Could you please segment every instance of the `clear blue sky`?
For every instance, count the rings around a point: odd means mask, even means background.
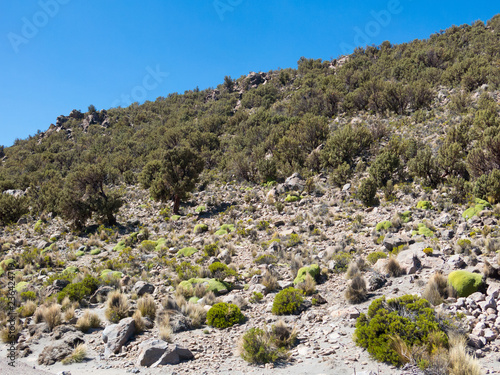
[[[43,131],[62,114],[67,115],[74,108],[86,111],[89,104],[93,104],[99,109],[120,105],[125,106],[134,101],[154,100],[158,97],[195,88],[215,87],[227,75],[237,78],[251,71],[266,71],[279,68],[295,67],[299,57],[331,59],[353,49],[356,44],[379,44],[385,40],[398,43],[426,37],[449,26],[489,19],[500,11],[496,1],[434,1],[398,0],[382,1],[230,0],[136,0],[1,0],[0,6],[0,145],[10,146],[16,138],[25,138],[39,129]]]

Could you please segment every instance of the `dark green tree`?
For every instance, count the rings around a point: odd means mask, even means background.
[[[178,215],[181,200],[185,199],[188,193],[193,190],[204,167],[204,162],[202,158],[188,148],[184,147],[177,147],[167,151],[162,155],[160,163],[154,162],[149,162],[144,169],[142,181],[151,181],[149,185],[150,193],[153,199],[164,202],[172,198],[174,202],[173,212]],[[159,171],[155,170],[159,165]],[[143,186],[146,186],[143,182]]]
[[[107,174],[103,165],[87,165],[78,169],[74,172],[67,176],[60,200],[60,213],[62,217],[72,222],[74,227],[77,229],[83,228],[87,220],[91,218],[94,212],[97,216],[98,220],[106,224],[111,225],[116,223],[115,215],[124,203],[119,194],[106,188],[105,183],[107,178]]]

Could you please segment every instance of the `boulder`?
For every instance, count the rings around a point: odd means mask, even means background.
[[[114,288],[110,286],[104,285],[98,288],[90,298],[90,303],[98,303],[99,301],[99,296],[103,297],[103,298],[107,296],[108,294],[109,293],[114,290]]]
[[[305,182],[302,177],[298,173],[294,173],[289,177],[285,180],[284,187],[288,190],[300,191],[304,190]]]
[[[407,241],[400,237],[392,235],[393,234],[387,233],[389,234],[386,234],[382,243],[382,244],[387,250],[392,251],[394,247],[395,248],[398,247],[407,243]]]
[[[148,294],[153,294],[155,288],[153,284],[147,283],[143,281],[137,281],[132,289],[132,292],[134,292],[139,296],[141,296],[147,293]]]
[[[414,274],[417,270],[421,268],[422,264],[415,250],[410,249],[408,250],[402,251],[397,255],[397,259],[401,267],[406,270],[406,274]]]
[[[103,332],[102,335],[103,342],[106,344],[105,349],[105,356],[108,357],[112,354],[117,354],[121,349],[124,344],[134,335],[135,331],[135,323],[133,318],[126,318],[121,320],[118,324],[113,324],[106,327]]]
[[[453,269],[460,269],[466,266],[466,264],[461,256],[457,254],[455,254],[450,257],[447,262]]]
[[[386,277],[382,274],[378,272],[371,272],[366,275],[367,285],[367,290],[370,291],[374,291],[379,289],[383,287],[387,281]]]
[[[57,362],[65,358],[72,353],[73,349],[65,343],[58,343],[60,344],[46,346],[39,355],[38,360],[38,365],[52,365]]]
[[[152,365],[159,360],[168,348],[169,344],[163,340],[153,339],[148,339],[139,345],[138,350],[139,355],[138,356],[136,366],[144,366],[148,367]]]
[[[176,345],[172,345],[166,350],[158,361],[154,363],[151,367],[155,367],[170,364],[177,364],[185,360],[190,360],[194,358],[194,356],[190,350],[180,347]]]

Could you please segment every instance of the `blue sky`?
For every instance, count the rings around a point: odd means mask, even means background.
[[[279,68],[295,67],[299,57],[331,59],[351,50],[358,44],[379,44],[385,40],[398,43],[426,37],[449,26],[489,19],[500,11],[495,1],[427,1],[405,0],[341,2],[332,1],[278,0],[145,0],[141,1],[123,0],[5,0],[0,2],[0,145],[10,146],[16,138],[25,138],[47,128],[61,114],[67,115],[74,108],[86,111],[89,104],[93,104],[99,109],[120,105],[126,106],[135,101],[154,100],[158,97],[195,88],[214,87],[223,82],[225,74],[237,78],[251,71],[267,71]]]

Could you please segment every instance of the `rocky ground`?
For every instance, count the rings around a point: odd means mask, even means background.
[[[272,187],[260,187],[212,183],[203,191],[194,194],[179,216],[159,214],[161,206],[149,200],[146,193],[138,189],[126,191],[126,204],[117,219],[121,226],[104,233],[74,234],[58,219],[47,218],[41,222],[29,218],[15,226],[5,228],[2,234],[3,260],[34,248],[43,249],[58,263],[44,274],[27,264],[15,282],[26,282],[25,290],[36,290],[40,305],[50,293],[56,293],[60,285],[43,286],[43,282],[53,273],[72,266],[98,274],[114,260],[115,270],[122,272],[119,286],[134,306],[134,300],[145,291],[152,293],[159,310],[162,299],[175,295],[176,273],[169,263],[181,248],[194,247],[199,251],[183,259],[204,268],[219,259],[238,272],[238,278],[232,278],[234,289],[220,291],[219,300],[238,304],[246,318],[245,323],[221,330],[203,325],[197,329],[180,330],[172,335],[172,343],[152,343],[150,339],[159,339],[158,329],[152,321],[141,334],[133,334],[133,318],[125,318],[117,325],[112,325],[105,317],[105,299],[100,296],[81,302],[72,318],[50,331],[44,322],[35,324],[32,317],[22,318],[23,328],[17,346],[19,357],[16,363],[28,374],[59,373],[63,371],[79,374],[101,373],[106,374],[138,373],[143,374],[326,374],[419,374],[414,368],[397,368],[374,361],[365,350],[355,345],[352,339],[357,318],[374,299],[383,296],[388,298],[411,294],[421,295],[429,278],[438,270],[445,275],[460,268],[483,273],[487,262],[497,268],[499,207],[488,207],[467,220],[461,215],[470,206],[452,204],[444,191],[424,191],[416,186],[396,188],[394,200],[387,202],[381,197],[379,206],[367,209],[352,197],[349,184],[340,189],[332,187],[326,178],[317,177],[312,188],[299,176],[292,176],[283,184]],[[462,324],[468,329],[470,350],[479,360],[485,374],[500,373],[500,319],[497,312],[500,283],[491,276],[487,281],[489,287],[466,298],[448,298],[437,310],[462,316]],[[248,328],[270,326],[281,319],[298,330],[298,343],[291,351],[290,360],[282,364],[258,366],[248,364],[237,354],[238,340]],[[318,279],[316,300],[324,303],[309,304],[300,315],[276,316],[270,312],[277,291],[293,284],[294,272],[300,265],[319,264],[323,276]],[[350,305],[343,296],[348,283],[340,267],[343,260],[338,254],[350,254],[352,260],[364,259],[366,266],[361,268],[369,288],[368,299],[360,304]],[[367,255],[376,251],[388,252],[399,247],[397,258],[406,273],[399,277],[390,277],[384,272],[385,258],[372,265],[366,261]],[[178,356],[182,363],[154,367],[141,366],[146,349],[157,345],[166,364],[171,356]],[[84,341],[88,349],[83,362],[67,365],[60,364],[61,351]],[[73,327],[87,307],[102,319],[101,327],[82,334]],[[153,248],[145,246],[141,238],[131,245],[131,252],[124,254],[119,243],[135,232],[156,242]],[[267,271],[277,278],[279,288],[268,293],[261,280]],[[219,241],[219,254],[215,257],[203,256],[204,246]],[[271,264],[257,264],[254,260],[265,254],[277,257]],[[422,223],[432,231],[432,235],[415,233]],[[260,302],[250,302],[254,292],[261,292],[265,295]],[[223,224],[234,224],[234,231],[217,232]],[[392,221],[389,228],[376,230],[377,223]],[[295,202],[284,201],[295,192],[302,198]],[[420,201],[431,202],[432,208],[416,208]],[[7,349],[4,344],[0,351],[0,358],[7,358]],[[275,201],[284,202],[283,211],[277,212]],[[195,228],[197,224],[206,224],[206,232]],[[399,213],[412,212],[407,221]],[[432,247],[432,254],[423,251]],[[120,261],[128,266],[119,268]],[[109,290],[101,289],[103,295]]]

